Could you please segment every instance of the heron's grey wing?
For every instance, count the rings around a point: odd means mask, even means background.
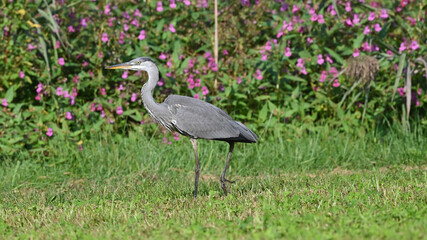
[[[178,132],[193,138],[200,138],[230,141],[239,141],[256,142],[256,135],[242,124],[232,119],[227,113],[213,105],[194,98],[176,95],[170,95],[163,104],[166,104],[172,115],[172,123]],[[245,137],[244,135],[248,135],[250,137]]]

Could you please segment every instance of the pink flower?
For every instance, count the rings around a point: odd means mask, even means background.
[[[335,16],[336,14],[336,12],[334,7],[332,4],[328,6],[327,11],[330,12],[331,15]]]
[[[141,30],[138,37],[139,40],[142,40],[146,38],[146,34],[144,30]]]
[[[416,40],[412,40],[412,41],[409,47],[410,48],[413,50],[417,50],[419,47],[419,46]]]
[[[359,18],[358,14],[355,14],[353,18],[352,24],[353,23],[355,25],[356,25],[360,22],[360,18]]]
[[[318,17],[318,23],[322,24],[326,22],[325,21],[324,18],[322,14],[319,14]]]
[[[159,86],[163,86],[164,84],[164,79],[162,78],[158,81],[157,85]],[[168,75],[167,72],[166,75]]]
[[[102,36],[101,40],[105,43],[108,42],[109,38],[108,39],[108,34],[107,33],[103,33]]]
[[[406,42],[404,42],[406,41],[402,42],[399,48],[399,53],[404,52],[402,51],[406,50]]]
[[[162,52],[159,57],[159,59],[164,60],[168,59],[167,58],[166,54],[163,52]]]
[[[63,89],[62,87],[58,87],[56,90],[56,95],[61,96],[64,94]]]
[[[69,98],[72,96],[67,92],[69,91],[63,91],[63,97],[65,98]]]
[[[136,93],[132,93],[131,100],[131,102],[135,102],[137,99],[137,94]]]
[[[241,77],[237,77],[236,81],[238,85],[239,84],[243,81],[242,80]]]
[[[333,62],[333,61],[329,55],[326,55],[326,61],[332,64]]]
[[[56,41],[55,49],[59,49],[60,47],[60,41]]]
[[[351,19],[349,18],[348,17],[345,21],[345,24],[351,27],[353,26],[353,23]]]
[[[404,97],[405,96],[405,92],[404,88],[398,88],[398,92],[400,96]]]
[[[306,40],[308,44],[312,44],[313,43],[313,39],[309,37],[306,39]]]
[[[124,71],[122,75],[122,78],[125,79],[128,77],[128,71]]]
[[[85,28],[87,27],[87,20],[84,18],[83,17],[80,21],[80,25]]]
[[[285,52],[284,50],[284,54],[286,57],[290,57],[292,54],[292,53],[289,47],[286,47]]]
[[[178,133],[174,133],[174,138],[177,142],[180,138]]]
[[[364,51],[369,51],[367,52],[371,51],[371,45],[369,45],[369,44],[366,40],[362,45],[361,50]]]
[[[271,42],[269,41],[267,41],[265,47],[263,48],[267,51],[270,51],[272,49]]]
[[[121,44],[124,44],[124,40],[125,36],[124,32],[120,32],[119,36],[119,40],[117,41]]]
[[[360,54],[359,49],[356,48],[355,50],[354,48],[353,57],[357,58],[355,57],[358,57]]]
[[[335,67],[331,67],[329,71],[329,73],[333,75],[333,77],[339,76],[338,75],[338,71]]]
[[[223,51],[223,55],[229,55],[229,51],[228,53],[227,49],[224,49]]]
[[[163,6],[161,1],[158,1],[157,4],[157,8],[155,9],[159,12],[162,12],[163,10]]]
[[[187,6],[191,5],[191,4],[190,0],[183,0],[183,3]]]
[[[264,61],[266,61],[268,57],[268,55],[262,54],[261,60]]]
[[[52,128],[48,128],[47,132],[46,133],[47,136],[51,137],[53,135],[53,131]]]
[[[376,32],[380,32],[382,28],[381,28],[380,24],[377,23],[374,25],[374,29]]]
[[[370,12],[369,17],[368,15],[368,20],[371,21],[375,20],[375,12]]]
[[[169,29],[168,27],[169,31],[171,31],[173,33],[177,32],[176,31],[176,30],[171,22],[169,25]]]
[[[322,71],[320,77],[319,82],[324,82],[327,78],[327,73],[328,75],[327,71],[323,70],[325,71]]]
[[[5,98],[3,98],[2,101],[2,105],[5,107],[9,106],[8,105],[7,99]]]
[[[176,8],[176,5],[175,0],[170,0],[170,5],[169,3],[170,8],[174,8],[172,9]]]
[[[305,63],[304,59],[300,58],[297,61],[297,65],[296,63],[297,68],[301,69],[300,70],[300,74],[301,73],[305,75],[307,75],[307,73],[306,69],[304,65]]]
[[[125,32],[129,30],[129,26],[126,24],[123,25],[124,29]]]
[[[116,113],[119,115],[123,114],[123,110],[121,106],[118,106],[116,110]]]
[[[44,88],[43,84],[39,83],[37,86],[36,92],[39,93],[43,91],[44,89]]]
[[[25,76],[25,75],[23,71],[21,71],[19,72],[19,76],[22,80]]]
[[[75,32],[75,31],[74,27],[70,25],[68,28],[68,32],[70,33]]]
[[[363,34],[366,35],[372,32],[371,31],[371,30],[369,26],[366,26],[364,29]]]
[[[415,26],[416,24],[416,20],[415,19],[408,16],[406,18],[410,23],[411,26]]]
[[[64,58],[59,58],[58,60],[58,64],[62,66],[66,63],[65,62]]]
[[[100,93],[101,91],[101,95],[106,95],[106,89],[105,88],[101,88],[101,89]]]
[[[292,9],[292,13],[298,12],[300,10],[297,5],[294,4]]]
[[[125,90],[124,86],[122,85],[124,84],[120,84],[118,88],[117,89],[119,92]]]
[[[420,87],[417,92],[418,95],[421,95],[422,93],[422,89]]]
[[[321,65],[325,62],[324,61],[322,54],[319,54],[317,57],[317,62],[320,66]]]
[[[260,69],[258,68],[256,72],[256,79],[261,80],[263,79],[263,77]]]
[[[313,13],[311,16],[311,21],[315,22],[316,20],[317,22],[318,18],[317,14]]]
[[[337,88],[338,86],[339,88],[340,84],[338,80],[339,79],[335,79],[333,83],[333,87]]]
[[[386,9],[382,9],[381,12],[380,17],[384,19],[388,18],[389,14],[388,16],[387,11]]]
[[[199,95],[197,93],[196,95],[195,93],[194,98],[199,99],[200,99]]]
[[[345,11],[347,12],[351,12],[352,8],[351,7],[351,2],[346,2],[345,7]]]
[[[104,14],[107,15],[111,12],[111,7],[110,9],[111,5],[112,4],[106,4],[106,5],[104,9]]]
[[[72,118],[72,114],[70,112],[66,112],[65,117],[66,119],[71,120]]]
[[[135,20],[134,18],[131,22],[131,24],[137,27],[137,29],[140,25],[138,21],[139,20],[135,18]]]
[[[28,46],[28,50],[30,50],[30,51],[35,49],[38,47],[36,46],[35,46],[29,43],[27,46]]]
[[[203,86],[202,89],[202,93],[203,95],[207,95],[209,92],[208,88],[205,86]]]

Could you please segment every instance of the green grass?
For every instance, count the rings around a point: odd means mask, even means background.
[[[198,199],[192,199],[194,168],[194,158],[189,140],[183,139],[170,145],[162,144],[159,136],[146,136],[141,132],[135,132],[126,137],[104,134],[84,143],[84,151],[79,151],[75,143],[63,140],[52,141],[48,153],[19,153],[13,157],[3,157],[0,170],[0,238],[41,239],[93,239],[150,238],[154,239],[185,238],[244,238],[347,239],[359,238],[384,239],[424,239],[427,228],[426,180],[427,160],[427,135],[420,133],[406,134],[391,132],[381,135],[372,133],[364,137],[357,137],[341,134],[310,134],[294,139],[262,140],[256,144],[237,144],[226,176],[237,182],[231,185],[232,194],[224,198],[219,182],[219,176],[225,161],[228,144],[211,141],[199,141],[199,155],[202,165]]]

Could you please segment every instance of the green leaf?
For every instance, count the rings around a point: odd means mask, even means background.
[[[285,75],[284,78],[295,81],[300,82],[306,82],[306,80],[302,78],[296,76],[290,75]]]
[[[302,58],[310,58],[313,56],[306,50],[302,51],[297,54]]]
[[[327,47],[325,47],[325,50],[339,63],[343,65],[345,64],[345,61],[341,56],[331,49]]]
[[[404,53],[400,56],[398,70],[395,80],[395,83],[393,89],[393,93],[392,95],[391,102],[393,102],[395,96],[399,83],[403,70],[405,62],[406,56],[406,54]]]
[[[363,33],[360,33],[358,37],[355,40],[354,38],[353,45],[353,49],[359,48],[360,47],[363,40],[365,36]]]
[[[6,93],[5,97],[8,103],[11,103],[13,100],[15,96],[15,91],[16,85],[14,85],[10,87]]]
[[[261,122],[265,122],[267,119],[268,107],[268,103],[269,102],[265,103],[260,112],[259,115]]]

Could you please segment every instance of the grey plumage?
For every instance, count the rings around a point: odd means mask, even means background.
[[[132,60],[126,63],[110,66],[106,69],[125,69],[139,71],[146,71],[149,77],[148,82],[142,86],[141,95],[144,106],[148,112],[156,121],[169,130],[178,132],[183,135],[190,137],[194,149],[196,161],[196,172],[194,198],[197,196],[199,172],[200,167],[197,154],[197,144],[196,140],[200,138],[212,140],[216,140],[228,142],[230,146],[229,153],[227,157],[226,164],[221,176],[221,185],[226,196],[229,189],[225,182],[231,182],[224,178],[235,142],[241,142],[252,143],[257,142],[258,139],[255,133],[241,123],[232,119],[229,115],[219,108],[209,103],[190,97],[175,95],[171,95],[166,98],[164,102],[160,104],[153,100],[152,92],[159,79],[159,71],[154,61],[146,57],[141,57]]]

